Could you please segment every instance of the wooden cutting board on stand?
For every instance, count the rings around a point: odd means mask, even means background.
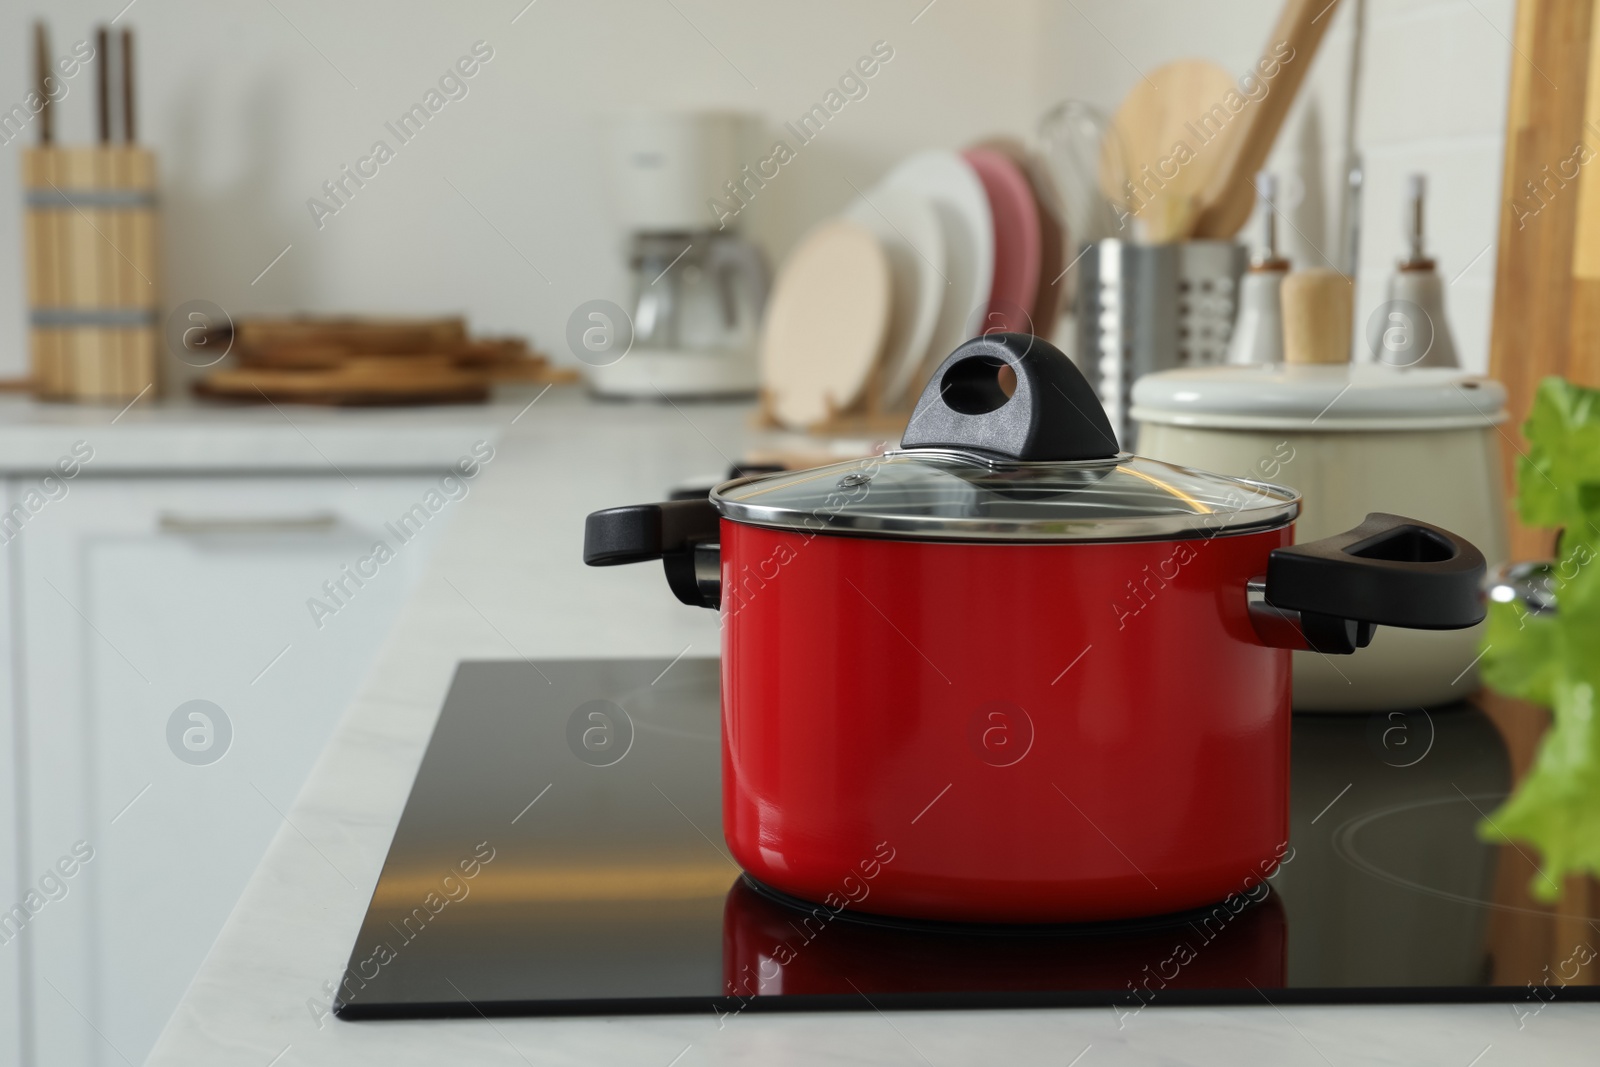
[[[1600,18],[1595,18],[1595,0],[1519,0],[1511,69],[1490,358],[1490,375],[1506,384],[1510,419],[1501,427],[1516,447],[1503,449],[1508,501],[1513,493],[1516,454],[1527,449],[1520,430],[1541,379],[1557,374],[1583,385],[1600,386],[1600,158],[1580,165],[1579,146],[1600,157],[1600,63],[1591,60],[1600,54]],[[1548,558],[1553,546],[1553,532],[1523,528],[1511,514],[1513,559]]]
[[[1503,452],[1507,499],[1511,499],[1517,453],[1528,448],[1521,432],[1540,380],[1554,374],[1587,386],[1600,386],[1600,19],[1594,0],[1519,0],[1511,68],[1490,360],[1490,375],[1506,384],[1509,419],[1501,427],[1510,442]],[[1562,901],[1552,908],[1532,899],[1526,887],[1535,870],[1524,848],[1501,846],[1496,909],[1490,917],[1490,952],[1497,968],[1507,964],[1509,974],[1533,973],[1541,961],[1559,969],[1575,944],[1595,937],[1589,918],[1600,903],[1600,881],[1574,876],[1567,881]],[[1485,692],[1479,699],[1506,739],[1517,779],[1525,773],[1548,722],[1547,711]],[[1542,559],[1553,555],[1554,531],[1525,528],[1510,514],[1512,559]]]

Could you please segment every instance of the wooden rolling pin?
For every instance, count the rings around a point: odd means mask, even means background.
[[[1291,364],[1341,364],[1349,361],[1352,335],[1353,287],[1349,278],[1335,270],[1320,268],[1293,272],[1287,275],[1281,286],[1285,362]]]

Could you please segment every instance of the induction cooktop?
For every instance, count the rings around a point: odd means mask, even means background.
[[[1263,896],[1143,921],[1040,928],[919,924],[817,908],[762,887],[740,874],[720,834],[718,660],[686,659],[462,662],[427,749],[337,992],[334,1012],[345,1020],[491,1015],[1103,1005],[1125,1013],[1184,1003],[1504,1001],[1532,1013],[1554,999],[1596,999],[1600,919],[1556,919],[1524,902],[1521,870],[1500,872],[1501,848],[1480,842],[1474,828],[1510,788],[1507,751],[1491,720],[1470,704],[1408,713],[1297,715],[1293,727],[1291,850]],[[1564,964],[1553,968],[1529,944],[1574,942]]]

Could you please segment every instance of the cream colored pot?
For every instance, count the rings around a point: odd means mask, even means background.
[[[1384,365],[1278,365],[1197,368],[1147,375],[1134,385],[1132,416],[1139,426],[1138,453],[1147,457],[1293,487],[1304,496],[1296,539],[1309,542],[1352,527],[1373,511],[1411,515],[1452,530],[1479,546],[1492,566],[1508,556],[1499,468],[1500,422],[1504,420],[1505,391],[1500,384],[1453,368],[1397,368]],[[1381,627],[1363,656],[1330,658],[1311,652],[1294,653],[1294,708],[1301,711],[1365,711],[1429,707],[1462,699],[1476,689],[1482,626],[1458,631],[1418,631]]]

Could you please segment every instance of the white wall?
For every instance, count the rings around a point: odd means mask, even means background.
[[[1366,161],[1366,189],[1360,269],[1360,306],[1369,311],[1383,301],[1383,283],[1401,249],[1405,175],[1418,170],[1428,175],[1428,247],[1448,285],[1447,308],[1463,365],[1486,371],[1501,198],[1502,158],[1514,28],[1515,0],[1370,0],[1359,131]]]
[[[202,0],[142,0],[123,17],[139,33],[142,124],[163,169],[166,305],[204,297],[235,313],[273,311],[466,312],[477,330],[521,332],[563,359],[566,316],[584,300],[627,296],[618,235],[607,210],[595,116],[635,106],[742,108],[765,114],[775,128],[811,107],[880,38],[894,46],[896,56],[750,208],[751,229],[774,251],[853,196],[848,180],[865,187],[901,157],[924,146],[957,146],[992,131],[1025,131],[1032,123],[1038,5],[1030,0],[936,4],[912,22],[926,2],[745,4],[724,0],[538,0],[511,23],[527,0],[441,4],[415,0],[278,0],[224,6]],[[351,164],[479,38],[496,50],[463,99],[453,102],[319,233],[304,203],[345,163]],[[0,148],[0,374],[22,373],[26,364],[17,142]],[[0,5],[0,100],[21,99],[31,70],[28,4]],[[51,0],[49,17],[58,54],[117,12],[126,0]],[[84,74],[61,108],[61,138],[82,140],[91,130],[92,74]],[[290,252],[256,284],[251,280],[291,243]]]
[[[281,0],[226,6],[196,0],[141,0],[122,18],[139,33],[142,130],[162,162],[165,304],[205,297],[234,313],[291,311],[466,312],[477,330],[521,332],[563,360],[565,318],[583,300],[626,296],[618,233],[607,210],[595,116],[634,105],[743,107],[764,114],[775,128],[818,101],[848,64],[882,38],[896,57],[750,208],[750,230],[774,254],[909,152],[928,146],[954,147],[991,132],[1029,133],[1047,105],[1071,95],[1112,108],[1144,69],[1176,57],[1202,54],[1238,71],[1252,63],[1276,18],[1277,0],[1075,0],[937,0],[816,0],[783,6],[718,0],[538,0],[512,23],[526,0],[445,5],[416,0]],[[1424,168],[1432,178],[1431,233],[1442,271],[1452,278],[1494,239],[1513,0],[1369,0],[1359,137],[1368,159],[1360,300],[1374,307],[1400,243],[1399,202],[1406,171]],[[1353,0],[1343,0],[1272,164],[1303,167],[1308,195],[1284,241],[1301,264],[1338,254],[1337,201]],[[342,164],[351,163],[477,39],[496,50],[463,99],[453,102],[320,232],[304,204]],[[0,376],[26,368],[17,140],[0,148]],[[1493,247],[1449,290],[1455,328],[1466,362],[1485,365]],[[9,3],[0,9],[0,97],[8,108],[28,87],[31,12]],[[57,54],[119,11],[124,0],[53,0],[49,14]],[[84,73],[59,111],[62,138],[82,141],[91,129],[92,73]],[[287,245],[294,246],[258,283],[250,282]]]

